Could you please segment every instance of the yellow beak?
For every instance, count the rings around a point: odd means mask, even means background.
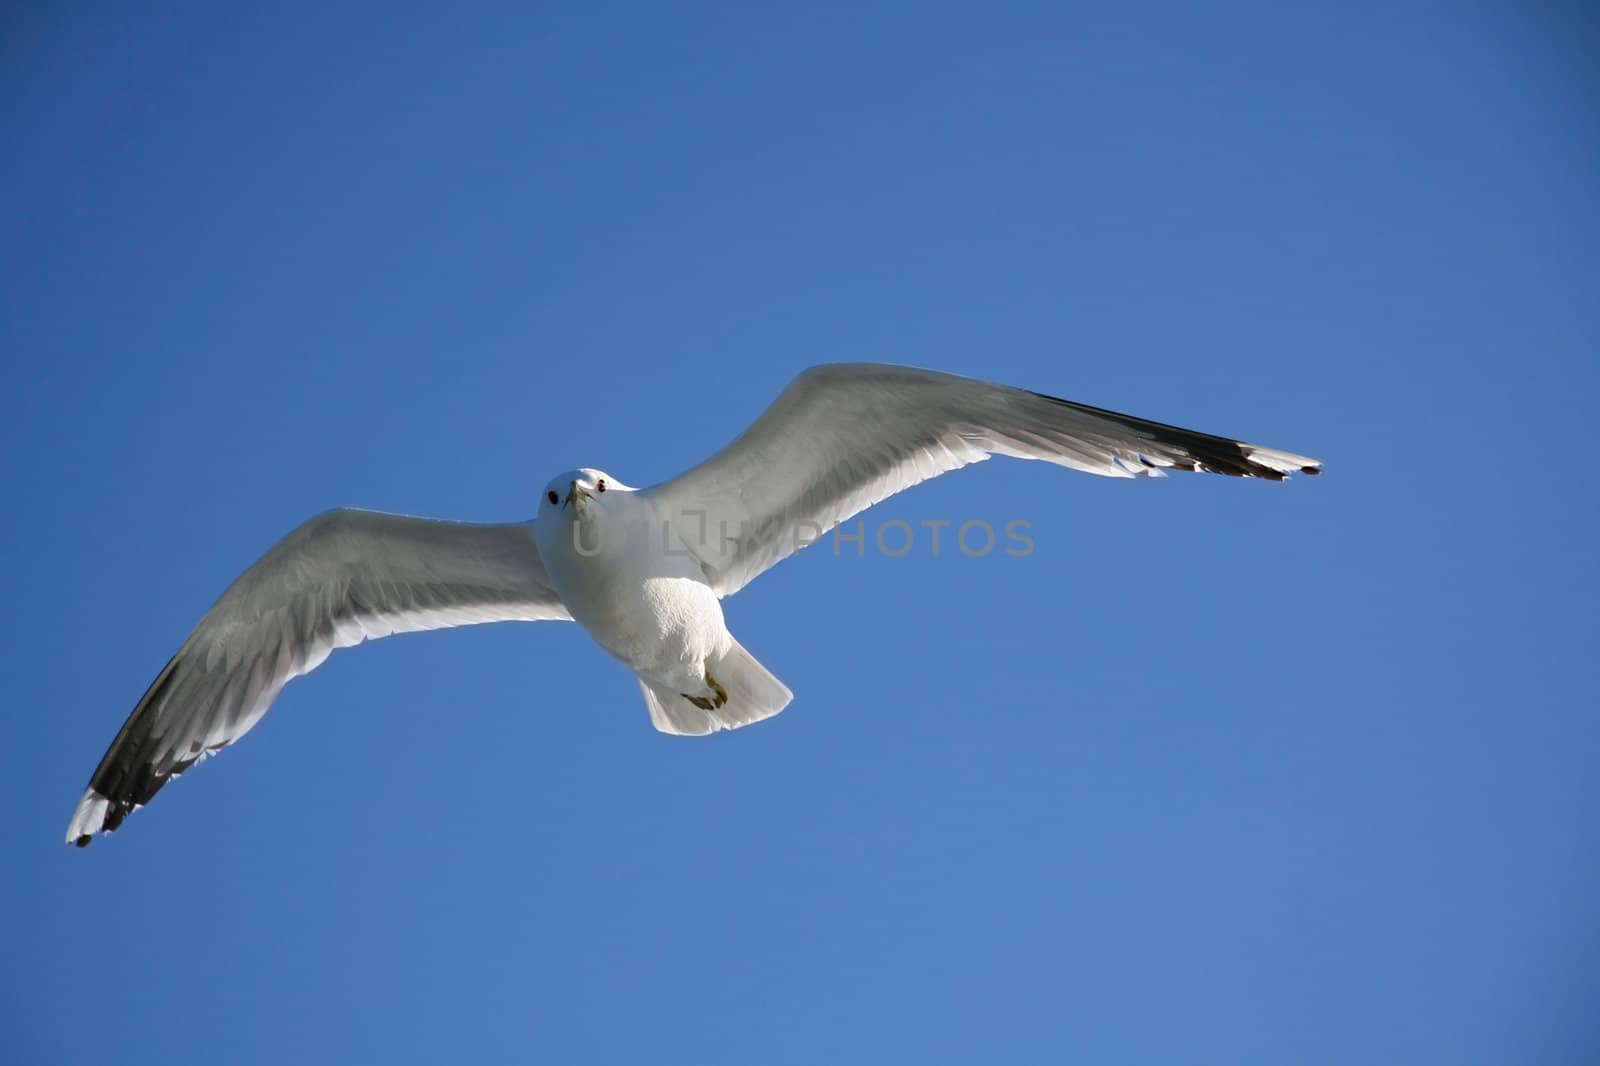
[[[581,487],[577,481],[573,480],[570,484],[568,493],[562,505],[563,509],[576,498],[579,499],[592,499],[591,493]]]

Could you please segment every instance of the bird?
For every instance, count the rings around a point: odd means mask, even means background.
[[[912,485],[997,455],[1041,461],[1101,476],[1146,478],[1177,469],[1274,480],[1322,470],[1316,459],[1147,420],[1039,393],[932,370],[882,364],[825,364],[801,372],[753,424],[718,453],[673,479],[640,490],[588,466],[560,473],[543,486],[533,520],[501,524],[464,523],[345,508],[313,516],[280,540],[223,592],[144,693],[106,751],[71,817],[66,840],[80,847],[115,829],[173,778],[245,735],[260,721],[287,682],[318,667],[332,651],[391,634],[500,621],[574,621],[634,674],[655,729],[693,737],[757,723],[785,709],[794,695],[729,633],[721,602],[825,531]]]

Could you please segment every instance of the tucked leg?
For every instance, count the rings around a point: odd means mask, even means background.
[[[690,703],[703,710],[712,710],[719,709],[727,703],[729,697],[726,689],[708,670],[705,675],[705,680],[712,693],[710,696],[693,696],[686,693],[682,694]]]

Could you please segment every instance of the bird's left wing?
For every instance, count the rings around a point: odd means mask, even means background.
[[[571,618],[549,583],[529,524],[473,525],[346,509],[313,517],[282,539],[225,591],[143,696],[102,759],[70,823],[67,842],[85,846],[96,832],[114,830],[131,811],[148,802],[168,779],[242,736],[258,722],[286,682],[315,668],[335,649],[390,634],[504,620],[566,620]]]
[[[1321,463],[1310,458],[1172,426],[1019,389],[922,369],[877,364],[840,364],[815,367],[799,375],[754,424],[717,455],[675,479],[647,490],[690,552],[698,556],[715,591],[726,597],[842,520],[917,483],[997,454],[1039,460],[1103,476],[1133,477],[1177,469],[1282,480],[1289,472],[1318,473]]]

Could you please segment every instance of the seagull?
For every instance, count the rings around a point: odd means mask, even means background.
[[[534,520],[508,524],[470,524],[343,508],[313,517],[285,536],[228,587],[144,693],[100,762],[70,821],[66,842],[86,847],[96,833],[113,831],[171,779],[249,732],[288,681],[316,669],[334,650],[392,634],[499,621],[575,621],[635,675],[655,729],[674,735],[702,735],[755,723],[782,711],[793,694],[730,634],[720,603],[772,566],[874,503],[941,474],[999,455],[1034,460],[1109,477],[1159,476],[1174,469],[1281,480],[1291,473],[1318,474],[1320,461],[1014,388],[923,369],[873,364],[831,364],[803,371],[756,421],[721,452],[670,481],[640,490],[592,467],[561,472],[543,487]]]

